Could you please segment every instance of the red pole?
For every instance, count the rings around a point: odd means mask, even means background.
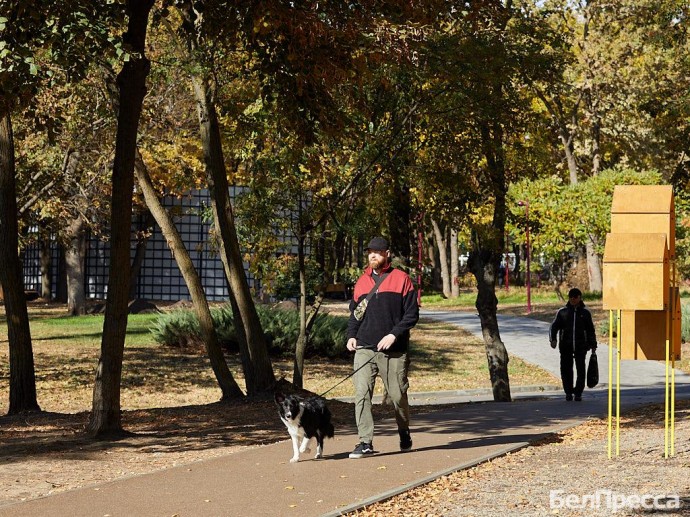
[[[518,202],[518,206],[525,206],[526,220],[526,262],[527,260],[526,269],[526,279],[527,301],[527,314],[531,313],[531,281],[530,258],[531,253],[530,250],[529,222],[529,203],[526,201],[522,201]]]

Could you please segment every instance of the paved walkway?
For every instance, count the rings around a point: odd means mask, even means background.
[[[439,410],[415,417],[413,423],[414,450],[400,454],[394,420],[390,419],[378,425],[374,443],[377,454],[357,461],[346,457],[358,440],[354,428],[336,429],[336,439],[326,441],[324,460],[307,460],[290,465],[291,447],[289,441],[244,450],[222,457],[63,493],[0,508],[0,516],[238,516],[302,516],[338,515],[427,482],[440,476],[522,447],[546,435],[580,423],[589,416],[604,416],[607,411],[607,391],[603,388],[586,391],[583,403],[566,403],[560,390],[531,393],[515,392],[515,403],[480,402],[492,399],[487,392],[451,392],[412,394],[413,403],[479,402]],[[558,353],[549,347],[546,331],[549,325],[522,318],[500,317],[501,334],[510,354],[518,356],[558,374]],[[662,363],[629,361],[621,366],[623,385],[622,404],[624,409],[646,403],[663,401],[664,368]],[[480,334],[478,317],[471,314],[423,311],[423,315],[455,323]],[[678,398],[690,398],[690,377],[680,373],[676,377]],[[606,384],[608,351],[604,345],[599,347],[602,383]]]

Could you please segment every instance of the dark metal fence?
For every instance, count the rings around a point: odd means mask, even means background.
[[[200,277],[208,299],[215,302],[228,299],[228,289],[222,262],[209,240],[210,221],[205,219],[204,210],[211,204],[208,190],[193,190],[183,198],[165,197],[164,204],[175,216],[176,225]],[[189,299],[189,293],[169,247],[158,226],[154,224],[152,233],[148,240],[145,257],[138,275],[135,287],[136,297],[155,300],[174,300]],[[109,243],[90,236],[87,241],[85,268],[85,290],[87,298],[104,299],[107,294],[109,255]],[[41,294],[40,243],[27,246],[24,252],[24,284],[26,290]],[[60,249],[55,242],[51,242],[51,296],[56,297],[61,270]],[[286,252],[296,253],[294,237],[287,231],[279,237],[286,245]],[[244,263],[249,286],[259,293],[261,283],[249,273],[248,263]],[[231,187],[231,200],[244,191],[245,187]],[[133,235],[139,228],[142,220],[134,220],[132,229]],[[134,259],[137,242],[133,239],[130,253]]]

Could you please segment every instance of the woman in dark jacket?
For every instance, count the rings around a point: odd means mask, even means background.
[[[588,350],[596,350],[597,344],[594,326],[591,314],[582,301],[582,293],[578,288],[572,288],[568,294],[568,303],[558,311],[549,331],[551,348],[559,346],[561,378],[567,401],[573,401],[573,394],[576,401],[581,401],[586,379],[586,354]],[[573,388],[573,358],[575,363],[577,378]]]

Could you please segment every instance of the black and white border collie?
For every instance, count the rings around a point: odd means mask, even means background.
[[[332,438],[334,434],[334,428],[331,422],[331,414],[323,398],[317,397],[302,398],[296,395],[285,395],[281,393],[275,393],[275,401],[278,406],[280,417],[287,428],[292,440],[293,450],[293,456],[290,460],[291,463],[298,462],[300,454],[310,452],[309,443],[312,438],[316,437],[317,445],[315,459],[323,458],[323,445],[324,437]]]

